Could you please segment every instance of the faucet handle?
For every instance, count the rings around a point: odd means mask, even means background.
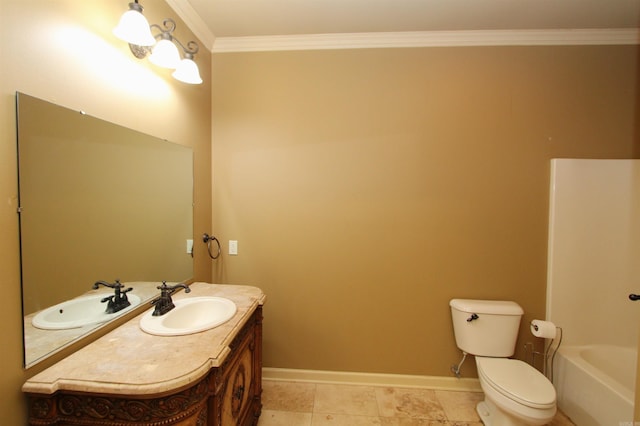
[[[110,288],[117,289],[124,287],[124,285],[120,283],[119,279],[116,279],[114,283],[112,284],[102,280],[98,281],[93,284],[92,289],[98,289],[100,285]]]
[[[157,285],[157,289],[161,290],[161,294],[171,294],[180,288],[184,288],[185,289],[185,293],[188,293],[192,290],[187,285],[183,283],[179,283],[175,285],[171,286],[166,285],[166,281],[162,281],[162,285],[158,286]]]

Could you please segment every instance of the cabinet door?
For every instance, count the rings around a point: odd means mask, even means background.
[[[253,368],[253,356],[252,345],[243,345],[244,348],[236,363],[231,369],[227,380],[222,402],[222,426],[239,425],[243,421],[251,404],[253,389],[252,390],[253,382],[252,378]]]

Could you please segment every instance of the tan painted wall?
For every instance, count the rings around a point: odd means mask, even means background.
[[[640,153],[638,101],[638,46],[568,47],[478,47],[234,53],[213,54],[213,92],[214,226],[225,246],[230,238],[238,240],[239,256],[225,258],[214,267],[214,280],[259,285],[269,297],[265,307],[264,366],[271,367],[449,376],[449,367],[461,359],[452,334],[448,302],[452,298],[514,299],[526,309],[517,355],[524,358],[522,343],[533,340],[527,328],[531,318],[544,318],[547,247],[549,160],[554,157],[633,158]],[[473,362],[466,363],[462,375],[475,376]]]
[[[4,424],[20,425],[25,423],[25,407],[20,388],[25,379],[36,372],[35,368],[24,373],[22,366],[22,339],[20,301],[20,285],[16,204],[17,186],[14,95],[19,91],[75,109],[82,109],[95,116],[153,135],[193,147],[195,159],[195,200],[194,227],[197,234],[210,230],[211,207],[210,100],[210,55],[204,48],[196,58],[205,82],[202,86],[188,86],[173,80],[169,74],[137,60],[129,53],[128,46],[114,38],[110,32],[127,6],[127,1],[99,0],[89,2],[32,0],[0,0],[0,146],[0,227],[3,236],[0,242],[0,264],[3,307],[0,311],[0,319],[3,324],[3,367],[0,373],[0,415]],[[178,38],[187,40],[194,38],[165,2],[153,1],[148,4],[145,14],[151,22],[158,22],[169,15],[178,21]],[[210,264],[203,246],[196,245],[195,279],[209,281],[211,277]]]

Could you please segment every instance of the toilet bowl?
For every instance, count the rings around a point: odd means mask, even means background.
[[[506,358],[498,358],[476,357],[476,361],[480,383],[486,399],[477,405],[477,411],[485,426],[502,426],[543,425],[551,421],[556,413],[556,393],[552,384],[542,373],[523,361]]]

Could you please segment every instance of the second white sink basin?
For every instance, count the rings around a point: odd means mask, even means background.
[[[141,329],[150,334],[164,336],[172,336],[192,334],[214,328],[224,323],[230,319],[235,315],[237,308],[234,302],[228,299],[220,297],[203,297],[193,297],[173,301],[175,308],[163,315],[159,316],[152,316],[153,310],[149,311],[142,316],[139,323]]]
[[[136,294],[128,294],[127,297],[131,305],[115,313],[107,314],[105,311],[107,306],[106,302],[102,303],[101,300],[111,294],[106,293],[102,293],[89,296],[72,299],[58,304],[43,310],[36,314],[32,320],[33,326],[41,329],[56,330],[76,328],[102,323],[117,317],[129,311],[141,303],[141,299]]]

